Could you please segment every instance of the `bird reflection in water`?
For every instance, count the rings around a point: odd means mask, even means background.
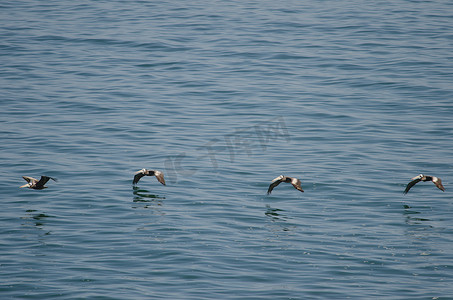
[[[286,221],[286,218],[284,214],[282,214],[283,210],[276,208],[271,208],[270,205],[267,204],[266,206],[266,210],[265,215],[273,222],[281,220],[282,221]]]
[[[36,211],[38,210],[28,209],[30,210],[26,210],[26,215],[20,218],[24,220],[24,223],[22,223],[22,226],[38,228],[39,229],[43,229],[47,218],[52,218],[53,216],[48,215],[44,213],[40,213]],[[44,235],[49,235],[50,231],[46,232],[44,232]]]
[[[284,239],[294,231],[295,227],[292,225],[288,224],[288,216],[286,215],[284,210],[276,208],[272,208],[269,204],[266,204],[266,208],[265,215],[267,218],[267,222],[266,227],[270,234],[268,237],[269,241],[278,241],[279,245],[283,248],[289,246],[282,242],[282,239]]]
[[[165,197],[150,193],[148,190],[140,188],[134,185],[133,190],[133,196],[134,194],[133,201],[135,203],[143,203],[145,204],[144,208],[149,208],[150,203],[154,206],[156,205],[159,206],[163,205],[161,200],[165,199]]]
[[[420,217],[421,212],[419,211],[414,210],[411,206],[404,204],[404,209],[405,223],[409,225],[424,225],[429,227],[433,227],[425,222],[431,221],[430,219],[426,218]]]

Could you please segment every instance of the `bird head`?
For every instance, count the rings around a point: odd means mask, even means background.
[[[138,171],[134,174],[144,173],[143,174],[146,172],[146,169],[142,169]]]
[[[424,177],[424,175],[422,174],[420,174],[416,176],[411,179],[412,180],[420,179]]]

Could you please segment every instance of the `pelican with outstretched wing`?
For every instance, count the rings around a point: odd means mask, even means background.
[[[440,178],[433,176],[429,176],[421,174],[419,174],[419,175],[411,179],[412,181],[408,183],[404,192],[404,194],[407,194],[410,189],[416,184],[421,181],[425,182],[426,181],[432,181],[436,186],[438,188],[443,191],[445,191],[445,189]]]
[[[44,185],[51,179],[54,181],[57,181],[57,179],[47,176],[41,176],[40,180],[38,180],[32,177],[26,176],[22,176],[27,182],[28,183],[19,187],[22,188],[27,188],[39,190],[46,188],[48,187]]]
[[[164,175],[161,171],[155,170],[151,170],[143,169],[136,172],[132,183],[134,184],[132,185],[136,185],[141,178],[145,176],[155,176],[160,183],[164,185],[165,185]]]
[[[299,179],[291,177],[280,175],[280,176],[274,179],[271,183],[268,189],[267,194],[270,194],[274,188],[283,182],[287,183],[291,183],[295,189],[300,190],[298,191],[304,192],[302,188],[301,187],[301,182]]]

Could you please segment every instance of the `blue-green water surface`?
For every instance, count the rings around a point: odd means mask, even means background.
[[[453,1],[196,1],[85,1],[1,1],[0,11],[0,299],[453,299]],[[19,189],[23,175],[35,177],[46,175],[59,178],[43,190]],[[419,183],[403,196],[406,184],[420,172],[440,177],[447,191],[441,192],[431,183]],[[283,183],[267,196],[269,182],[281,174],[301,178],[304,194]],[[168,185],[160,185],[154,177],[144,177],[134,189],[131,184],[133,173],[142,168],[162,170]]]

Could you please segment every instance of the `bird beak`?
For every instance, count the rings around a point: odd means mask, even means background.
[[[19,187],[22,188],[28,187],[28,183],[26,184],[25,184]]]
[[[419,179],[420,178],[424,176],[420,174],[421,175],[418,175],[412,178],[411,180]]]

